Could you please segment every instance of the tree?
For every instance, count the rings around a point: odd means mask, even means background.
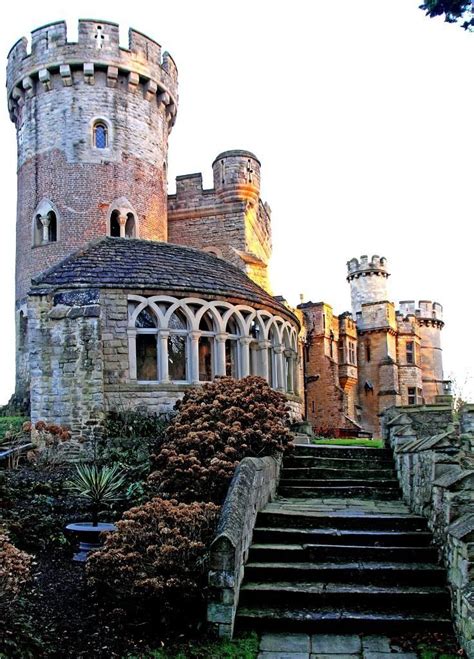
[[[419,6],[430,18],[444,16],[447,23],[459,23],[465,30],[474,31],[474,2],[463,0],[428,0]]]

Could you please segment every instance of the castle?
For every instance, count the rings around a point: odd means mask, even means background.
[[[431,403],[444,393],[439,333],[443,324],[440,304],[402,302],[399,312],[387,301],[385,260],[377,257],[350,260],[348,273],[352,294],[352,313],[335,317],[329,304],[308,302],[295,309],[271,293],[267,270],[271,249],[270,207],[260,199],[260,162],[250,151],[232,150],[219,154],[213,164],[214,188],[203,190],[201,173],[176,177],[176,194],[167,195],[167,141],[176,119],[178,104],[177,69],[172,57],[153,40],[134,30],[129,30],[129,49],[120,47],[117,23],[80,19],[78,43],[68,42],[65,22],[52,23],[32,31],[30,51],[24,37],[8,53],[7,80],[9,114],[17,130],[18,185],[16,275],[17,397],[30,400],[32,420],[45,419],[70,426],[75,433],[86,435],[100,430],[104,412],[133,405],[157,412],[170,409],[188,388],[223,374],[239,377],[258,373],[286,395],[294,419],[307,415],[315,429],[342,433],[379,432],[379,413],[390,405]]]

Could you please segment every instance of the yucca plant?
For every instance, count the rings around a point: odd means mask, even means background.
[[[87,499],[91,502],[92,512],[92,523],[94,527],[98,526],[98,515],[103,505],[112,503],[120,499],[125,485],[125,477],[123,472],[118,465],[108,466],[102,466],[81,464],[76,466],[76,474],[66,484],[67,488],[72,492],[76,493],[80,497]]]

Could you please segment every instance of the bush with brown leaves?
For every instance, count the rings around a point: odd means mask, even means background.
[[[167,431],[167,437],[160,451],[154,458],[154,470],[148,480],[153,491],[160,496],[177,498],[181,501],[212,501],[218,504],[222,503],[236,467],[243,458],[269,456],[286,452],[291,446],[291,437],[285,396],[273,390],[262,377],[252,376],[239,380],[226,377],[187,392],[182,401],[177,404],[178,412]]]
[[[117,531],[108,535],[102,550],[92,554],[87,561],[87,572],[89,583],[111,604],[148,619],[159,619],[172,624],[174,615],[181,626],[183,621],[195,622],[202,616],[205,603],[208,549],[216,527],[219,507],[208,503],[181,504],[176,501],[155,498],[143,505],[130,509],[117,524]]]
[[[0,611],[4,607],[8,605],[19,596],[29,579],[31,570],[32,559],[30,555],[18,549],[11,543],[9,538],[4,532],[0,531]]]

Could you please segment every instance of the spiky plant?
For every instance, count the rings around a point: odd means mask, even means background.
[[[98,526],[98,515],[101,508],[104,504],[109,504],[120,499],[125,485],[125,477],[123,472],[118,465],[108,466],[102,466],[81,464],[76,466],[76,473],[66,484],[69,490],[75,493],[80,497],[87,499],[91,502],[93,526]]]

